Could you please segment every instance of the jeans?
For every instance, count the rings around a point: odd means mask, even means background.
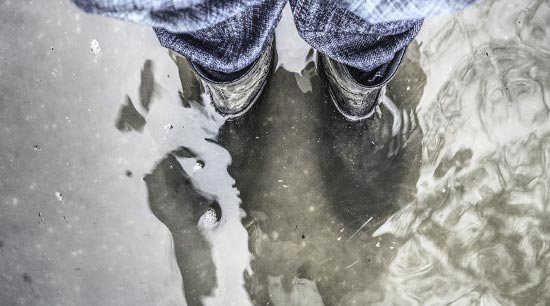
[[[78,6],[87,12],[123,19],[152,26],[162,46],[169,48],[203,67],[212,70],[229,73],[241,70],[251,65],[260,55],[272,37],[287,0],[71,0]],[[420,29],[424,17],[445,13],[461,9],[478,1],[475,0],[290,0],[291,6],[298,31],[305,41],[320,52],[337,61],[362,71],[371,71],[391,61],[397,52],[405,48],[414,38]]]

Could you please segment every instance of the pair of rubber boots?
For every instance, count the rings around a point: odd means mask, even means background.
[[[397,53],[392,61],[384,66],[383,74],[378,76],[375,82],[362,82],[354,75],[352,68],[331,59],[323,54],[317,53],[317,69],[322,81],[325,83],[336,109],[349,121],[360,121],[371,117],[375,111],[375,107],[379,102],[382,89],[394,76],[406,50],[402,50]],[[259,98],[269,79],[275,62],[275,44],[273,40],[258,59],[237,77],[228,81],[213,77],[212,73],[193,62],[189,62],[190,66],[206,93],[210,95],[211,100],[218,112],[229,120],[238,118],[247,112]]]

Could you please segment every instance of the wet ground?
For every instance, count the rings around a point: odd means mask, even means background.
[[[259,103],[244,118],[228,123],[215,113],[181,58],[160,47],[150,28],[82,14],[65,0],[48,5],[32,1],[2,1],[0,11],[4,26],[0,31],[0,244],[0,305],[273,305],[277,306],[428,305],[550,305],[550,3],[546,1],[488,1],[459,14],[429,19],[410,48],[397,77],[390,84],[375,117],[363,123],[349,123],[337,114],[316,73],[314,53],[297,37],[287,13],[278,30],[278,67]]]

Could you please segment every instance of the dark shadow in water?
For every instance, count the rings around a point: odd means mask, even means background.
[[[304,219],[305,213],[311,202],[308,198],[313,192],[320,196],[319,178],[308,176],[307,171],[314,175],[315,159],[319,145],[321,123],[319,119],[321,105],[316,82],[313,92],[303,93],[297,85],[295,74],[279,68],[272,76],[271,81],[258,104],[244,117],[236,121],[228,122],[220,129],[219,143],[229,151],[233,160],[228,172],[234,177],[241,196],[243,209],[247,212],[247,217],[243,221],[250,235],[249,246],[254,258],[251,264],[254,274],[248,277],[246,285],[254,305],[265,305],[271,302],[268,290],[269,277],[283,274],[283,285],[287,291],[291,289],[291,282],[309,254],[297,254],[294,246],[288,246],[289,253],[272,252],[262,253],[259,249],[272,249],[277,247],[276,243],[263,245],[264,240],[258,236],[260,232],[277,234],[277,240],[283,243],[287,241],[299,243],[309,235],[308,231],[314,230],[309,225],[316,218]],[[314,69],[312,62],[307,69]],[[303,267],[301,274],[308,274]]]
[[[145,110],[149,111],[150,104],[152,100],[152,97],[154,93],[155,83],[153,72],[153,61],[147,59],[144,64],[141,73],[141,82],[139,90],[140,96],[140,100],[141,104]]]
[[[356,242],[342,244],[338,257],[349,257],[348,263],[357,260],[350,272],[333,273],[332,267],[344,265],[341,258],[334,258],[324,264],[322,271],[330,277],[320,277],[317,284],[326,306],[341,304],[346,295],[352,292],[362,292],[377,285],[379,281],[378,276],[386,270],[389,259],[395,255],[393,250],[386,248],[380,249],[371,236],[372,232],[390,216],[414,198],[421,158],[421,130],[410,123],[416,122],[415,109],[422,95],[426,77],[418,62],[418,48],[413,43],[397,75],[387,88],[387,96],[394,102],[401,112],[401,120],[407,120],[407,125],[402,127],[401,133],[392,137],[392,124],[395,119],[385,106],[381,106],[381,117],[376,116],[363,122],[352,123],[347,121],[337,112],[325,88],[322,131],[323,146],[320,150],[319,160],[325,185],[323,191],[339,221],[350,231],[345,231],[343,237]]]
[[[252,265],[254,274],[246,284],[256,306],[270,302],[268,285],[270,276],[282,276],[282,285],[289,293],[294,276],[315,280],[326,305],[337,305],[345,293],[369,286],[362,273],[372,272],[376,263],[368,259],[356,265],[353,272],[336,274],[332,267],[352,263],[355,258],[376,256],[365,250],[363,241],[352,244],[338,244],[336,240],[330,241],[322,234],[330,229],[344,227],[348,229],[343,236],[347,238],[372,216],[375,220],[362,231],[367,232],[413,198],[420,160],[420,135],[418,129],[409,132],[408,146],[389,159],[388,154],[392,140],[391,134],[392,118],[388,113],[383,113],[383,118],[359,123],[350,123],[344,120],[327,99],[318,77],[314,76],[310,79],[312,90],[306,93],[301,91],[295,80],[302,77],[281,69],[274,73],[270,87],[264,95],[264,99],[245,117],[240,120],[226,123],[220,131],[219,143],[231,153],[233,162],[229,169],[241,193],[242,205],[249,216],[244,221],[250,235],[250,250],[255,256]],[[402,108],[414,110],[421,97],[426,78],[416,59],[405,61],[400,73],[389,88],[388,95]],[[314,66],[311,62],[301,75],[309,75]],[[316,205],[325,198],[327,209],[318,209]],[[418,57],[417,47],[408,52]],[[272,238],[267,243],[262,233]],[[306,241],[311,244],[302,248],[301,243]]]
[[[300,75],[281,69],[276,71],[261,98],[248,114],[238,120],[226,122],[220,129],[217,142],[231,153],[233,161],[228,171],[235,180],[247,216],[243,221],[249,233],[249,248],[254,256],[252,263],[253,276],[246,275],[246,287],[255,305],[264,305],[270,301],[270,285],[275,277],[281,277],[281,283],[286,292],[290,292],[295,277],[315,280],[326,306],[337,305],[347,293],[364,289],[377,279],[373,276],[365,281],[365,275],[379,269],[382,252],[370,251],[365,247],[370,241],[370,230],[414,196],[413,192],[420,158],[419,131],[411,129],[406,148],[388,158],[389,146],[396,141],[391,135],[392,117],[385,111],[382,118],[359,123],[349,123],[342,118],[326,98],[325,91],[315,73],[315,63],[311,62]],[[173,235],[177,262],[181,272],[187,301],[190,306],[201,305],[200,297],[208,296],[216,286],[215,267],[210,254],[210,247],[197,227],[198,220],[212,203],[193,186],[189,177],[173,155],[181,154],[194,159],[192,151],[183,149],[171,153],[158,163],[145,180],[149,193],[149,202],[154,215],[168,227]],[[406,60],[398,76],[389,88],[388,95],[402,108],[414,110],[421,96],[425,77],[416,61]],[[188,100],[199,101],[199,87],[183,58],[172,56],[178,67],[183,89],[181,95],[184,107],[189,107]],[[142,74],[141,103],[148,109],[154,88],[154,78],[146,63]],[[303,84],[311,82],[311,91],[303,92],[296,80]],[[374,221],[359,232],[352,234],[372,216]],[[334,267],[343,269],[351,264],[355,267],[349,271],[339,272]],[[411,88],[404,94],[405,87]]]
[[[132,101],[129,96],[126,96],[126,103],[120,107],[119,113],[115,123],[115,127],[122,132],[129,132],[133,130],[138,132],[142,132],[146,122],[145,118],[137,111]]]
[[[211,294],[216,285],[215,266],[211,257],[211,248],[197,227],[199,219],[209,207],[216,206],[214,202],[194,187],[189,176],[181,166],[176,157],[194,158],[195,154],[189,149],[182,147],[172,152],[166,152],[166,156],[156,164],[149,174],[144,177],[148,192],[148,201],[152,212],[170,231],[173,238],[175,257],[181,273],[186,300],[189,306],[202,306],[200,298]],[[140,101],[144,109],[148,112],[152,103],[156,86],[152,68],[152,62],[147,60],[141,74],[141,82],[139,90]],[[121,111],[120,118],[117,122],[126,121],[132,128],[135,124],[132,118],[142,118],[141,131],[145,123],[143,116],[136,111],[131,102],[133,112]],[[182,82],[190,77],[181,76]],[[173,58],[176,63],[181,64]]]
[[[173,237],[176,259],[182,276],[185,294],[188,305],[193,306],[202,305],[200,297],[209,295],[216,286],[215,266],[212,260],[210,247],[198,229],[197,224],[200,217],[213,202],[202,195],[193,186],[187,174],[181,167],[177,160],[172,155],[168,155],[156,165],[152,172],[144,178],[148,190],[150,207],[153,213],[170,231]]]
[[[366,228],[372,228],[379,224],[389,215],[411,201],[414,197],[415,186],[420,165],[421,141],[420,129],[409,122],[416,121],[415,109],[422,95],[426,81],[426,77],[418,62],[419,56],[417,43],[413,41],[396,76],[387,88],[387,95],[394,102],[401,112],[401,121],[409,121],[407,130],[396,137],[392,137],[392,125],[395,120],[385,106],[381,106],[381,119],[376,116],[362,122],[351,123],[345,120],[336,110],[327,94],[323,95],[327,105],[323,114],[323,137],[326,143],[322,150],[321,163],[326,184],[325,192],[333,206],[334,212],[340,215],[341,220],[353,228],[359,228],[369,217],[375,217]],[[403,147],[406,142],[407,146],[398,150],[396,154],[389,154],[398,145]],[[403,141],[403,133],[407,133],[407,142]]]
[[[184,107],[190,108],[189,101],[195,101],[199,102],[202,100],[200,97],[201,92],[200,85],[198,81],[193,75],[189,67],[189,65],[186,59],[182,57],[171,51],[170,51],[169,55],[174,62],[177,66],[178,70],[179,78],[182,86],[183,92],[180,92],[182,103]]]

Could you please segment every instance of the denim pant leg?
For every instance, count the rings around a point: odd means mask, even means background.
[[[340,5],[338,1],[328,0],[290,0],[292,7],[296,25],[300,34],[305,41],[318,51],[339,62],[364,71],[371,71],[380,66],[391,61],[397,52],[405,48],[414,38],[422,26],[422,19],[416,19],[372,24],[352,12],[345,7]]]
[[[173,33],[158,27],[154,28],[161,45],[175,51],[180,54],[206,68],[227,73],[238,71],[252,64],[261,54],[272,38],[276,27],[280,19],[286,0],[264,0],[257,4],[249,7],[243,11],[213,26],[190,33]]]
[[[363,71],[371,71],[391,61],[399,51],[404,49],[414,38],[421,28],[424,17],[445,13],[460,9],[476,2],[476,0],[394,0],[390,1],[380,0],[290,0],[297,28],[303,39],[320,52],[337,61]]]
[[[228,73],[240,70],[248,66],[258,58],[271,39],[282,13],[286,0],[151,0],[147,1],[139,0],[71,0],[78,6],[87,12],[152,26],[159,39],[161,45],[174,51],[205,68]]]

